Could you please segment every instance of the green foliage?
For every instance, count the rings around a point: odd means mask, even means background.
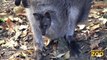
[[[0,18],[0,23],[2,23],[6,21],[2,18]]]

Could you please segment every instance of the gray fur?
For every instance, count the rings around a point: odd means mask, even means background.
[[[91,1],[93,0],[31,0],[31,2],[29,2],[29,6],[30,7],[26,8],[27,16],[28,14],[28,19],[31,25],[33,34],[34,34],[34,38],[35,42],[39,44],[40,48],[44,47],[43,46],[42,33],[40,27],[39,29],[40,22],[41,21],[37,20],[33,14],[34,13],[38,13],[43,15],[44,14],[47,12],[51,13],[50,14],[51,18],[51,23],[50,27],[46,30],[46,36],[47,36],[52,39],[59,38],[59,37],[63,37],[65,35],[70,36],[68,35],[72,36],[74,35],[75,25],[76,27],[77,23],[82,22],[80,21],[85,20],[87,19],[91,4]],[[51,11],[52,11],[54,12],[49,12]]]

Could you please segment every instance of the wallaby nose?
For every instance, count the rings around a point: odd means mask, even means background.
[[[42,35],[45,35],[45,33],[42,33]]]
[[[44,31],[42,31],[42,35],[45,35],[47,33]]]

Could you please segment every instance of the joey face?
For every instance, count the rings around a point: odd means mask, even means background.
[[[42,33],[42,35],[45,35],[47,29],[50,27],[51,23],[51,17],[49,13],[50,12],[46,12],[43,16],[43,14],[36,13],[32,14],[35,16],[36,20],[38,20],[40,24],[39,27]]]

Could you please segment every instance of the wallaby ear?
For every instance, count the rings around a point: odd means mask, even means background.
[[[46,12],[43,20],[45,20],[45,21],[48,25],[47,29],[51,24],[51,17],[50,12]]]
[[[15,5],[18,6],[21,4],[21,0],[15,0]]]
[[[25,8],[27,8],[29,5],[30,1],[28,0],[22,0],[22,3]]]
[[[43,17],[43,15],[38,13],[33,13],[34,17],[38,20],[41,20]]]

